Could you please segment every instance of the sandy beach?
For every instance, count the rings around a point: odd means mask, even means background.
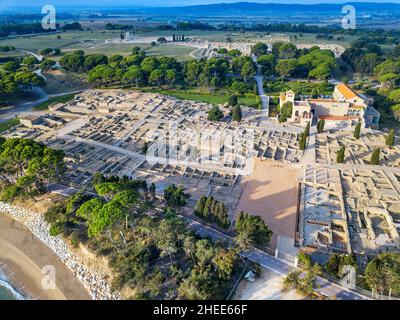
[[[26,294],[33,299],[39,299],[62,300],[66,299],[79,300],[86,300],[91,298],[89,294],[83,285],[52,251],[31,233],[25,226],[0,213],[0,259],[1,273],[5,274],[11,281],[14,287]],[[42,268],[49,265],[54,266],[56,273],[56,288],[44,290],[42,284],[43,275]]]
[[[245,211],[251,214],[261,216],[273,232],[273,236],[269,244],[272,248],[276,248],[277,237],[282,236],[290,238],[294,238],[295,232],[297,204],[298,182],[298,169],[281,164],[277,164],[267,160],[262,161],[256,157],[254,164],[254,170],[251,176],[245,178],[245,187],[236,210],[236,215],[241,211]]]

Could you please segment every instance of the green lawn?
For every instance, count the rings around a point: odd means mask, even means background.
[[[57,97],[52,98],[47,101],[40,104],[34,107],[34,109],[39,110],[47,110],[49,105],[53,104],[54,103],[66,103],[70,101],[74,98],[76,94],[74,92],[73,94],[69,94]]]
[[[5,122],[1,122],[0,125],[0,133],[1,133],[8,130],[17,125],[20,123],[19,119],[15,118],[7,120]]]
[[[191,100],[195,101],[208,103],[213,104],[224,104],[228,102],[228,99],[231,94],[225,92],[219,91],[213,94],[206,92],[200,92],[194,89],[192,90],[177,90],[169,89],[171,90],[157,89],[150,89],[145,91],[156,92],[174,97],[185,100]],[[257,99],[255,95],[248,92],[245,96],[239,96],[238,99],[239,104],[244,105],[251,107],[257,107]]]
[[[168,44],[162,44],[146,49],[145,51],[147,56],[163,56],[172,57],[178,60],[179,61],[183,61],[193,59],[195,59],[189,55],[192,51],[196,50],[196,48],[187,46],[183,46]]]

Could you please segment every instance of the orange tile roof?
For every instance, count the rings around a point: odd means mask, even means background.
[[[358,118],[355,116],[336,116],[330,115],[327,115],[323,116],[318,116],[319,119],[324,120],[350,120]]]
[[[356,97],[357,95],[354,91],[345,84],[341,84],[337,85],[337,88],[342,95],[347,99],[350,99]]]
[[[349,109],[358,109],[362,110],[365,109],[365,106],[359,105],[351,105],[350,104]]]

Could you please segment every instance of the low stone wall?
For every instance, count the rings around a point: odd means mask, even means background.
[[[23,208],[11,205],[0,201],[0,213],[3,213],[15,220],[24,225],[39,239],[55,253],[61,260],[83,284],[88,291],[91,297],[96,300],[115,300],[120,299],[120,293],[111,293],[111,289],[105,277],[84,264],[80,258],[67,246],[64,239],[60,236],[52,237],[49,233],[50,226],[43,218],[41,214],[31,212]]]

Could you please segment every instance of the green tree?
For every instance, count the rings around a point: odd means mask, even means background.
[[[390,130],[385,140],[385,144],[390,148],[392,148],[395,142],[395,133],[394,129],[390,129]]]
[[[280,112],[279,119],[278,117],[279,122],[286,122],[288,118],[290,118],[292,115],[293,106],[292,102],[288,101],[283,104],[281,109]]]
[[[272,232],[265,223],[263,219],[259,216],[254,216],[247,213],[243,213],[238,219],[236,225],[237,236],[235,238],[240,247],[246,248],[250,248],[254,246],[262,245],[266,245],[272,237]]]
[[[238,104],[238,100],[237,96],[233,95],[229,97],[228,100],[228,105],[231,106],[236,106]]]
[[[233,81],[233,83],[231,85],[231,89],[237,94],[241,96],[244,95],[244,94],[247,90],[246,84],[242,82],[238,81]]]
[[[400,294],[400,254],[396,253],[382,253],[369,262],[365,270],[365,278],[368,285],[371,289],[380,294],[394,295],[399,296]]]
[[[310,127],[310,122],[307,122],[306,126],[304,130],[304,135],[307,137],[309,137]]]
[[[223,114],[219,108],[217,108],[219,107],[215,105],[209,110],[208,114],[208,118],[206,118],[210,121],[219,121],[222,117],[223,119]]]
[[[124,74],[122,79],[125,81],[130,82],[133,84],[134,81],[135,83],[137,88],[139,86],[139,82],[143,79],[143,73],[139,66],[133,65],[131,66],[130,66]]]
[[[165,80],[170,83],[170,87],[172,87],[177,78],[177,73],[175,69],[169,69],[168,71],[167,69],[165,76]]]
[[[299,149],[303,151],[306,149],[307,143],[307,138],[304,133],[305,132],[301,132],[300,134],[299,141]]]
[[[243,78],[245,83],[247,83],[248,77],[255,75],[256,71],[256,70],[253,63],[249,61],[244,64],[241,70],[241,75]]]
[[[194,214],[199,217],[202,217],[203,215],[204,210],[207,199],[203,194],[198,201],[196,203],[194,210]]]
[[[164,79],[164,71],[161,69],[155,69],[150,73],[149,80],[152,83],[156,83],[158,87],[159,87],[161,83]]]
[[[278,73],[281,77],[283,82],[284,77],[289,77],[293,75],[296,69],[297,65],[297,61],[294,59],[287,59],[285,60],[279,60],[275,68]]]
[[[227,250],[223,249],[219,249],[217,253],[215,255],[212,260],[212,262],[215,266],[218,272],[218,277],[221,279],[225,280],[229,280],[231,277],[235,264],[235,262],[237,258],[237,254],[235,250],[231,249]]]
[[[337,155],[336,162],[339,163],[343,163],[345,159],[345,148],[346,147],[342,146],[337,153]]]
[[[373,165],[379,165],[380,155],[380,150],[379,148],[375,148],[371,156],[370,164]]]
[[[324,131],[325,121],[324,119],[320,120],[319,120],[317,124],[317,129],[318,133],[322,133]]]
[[[354,130],[353,136],[355,139],[359,139],[360,138],[361,128],[361,122],[358,122]]]
[[[232,116],[232,120],[235,121],[240,122],[242,118],[242,111],[240,106],[238,105],[237,105],[233,107]]]
[[[312,259],[311,259],[310,255],[307,254],[303,252],[299,252],[297,256],[298,260],[298,261],[300,264],[308,269],[309,268],[313,265]]]
[[[168,186],[164,191],[164,198],[167,202],[167,206],[174,208],[178,208],[182,207],[186,205],[189,198],[190,198],[190,194],[184,192],[184,187],[182,186],[177,186],[175,184]]]

